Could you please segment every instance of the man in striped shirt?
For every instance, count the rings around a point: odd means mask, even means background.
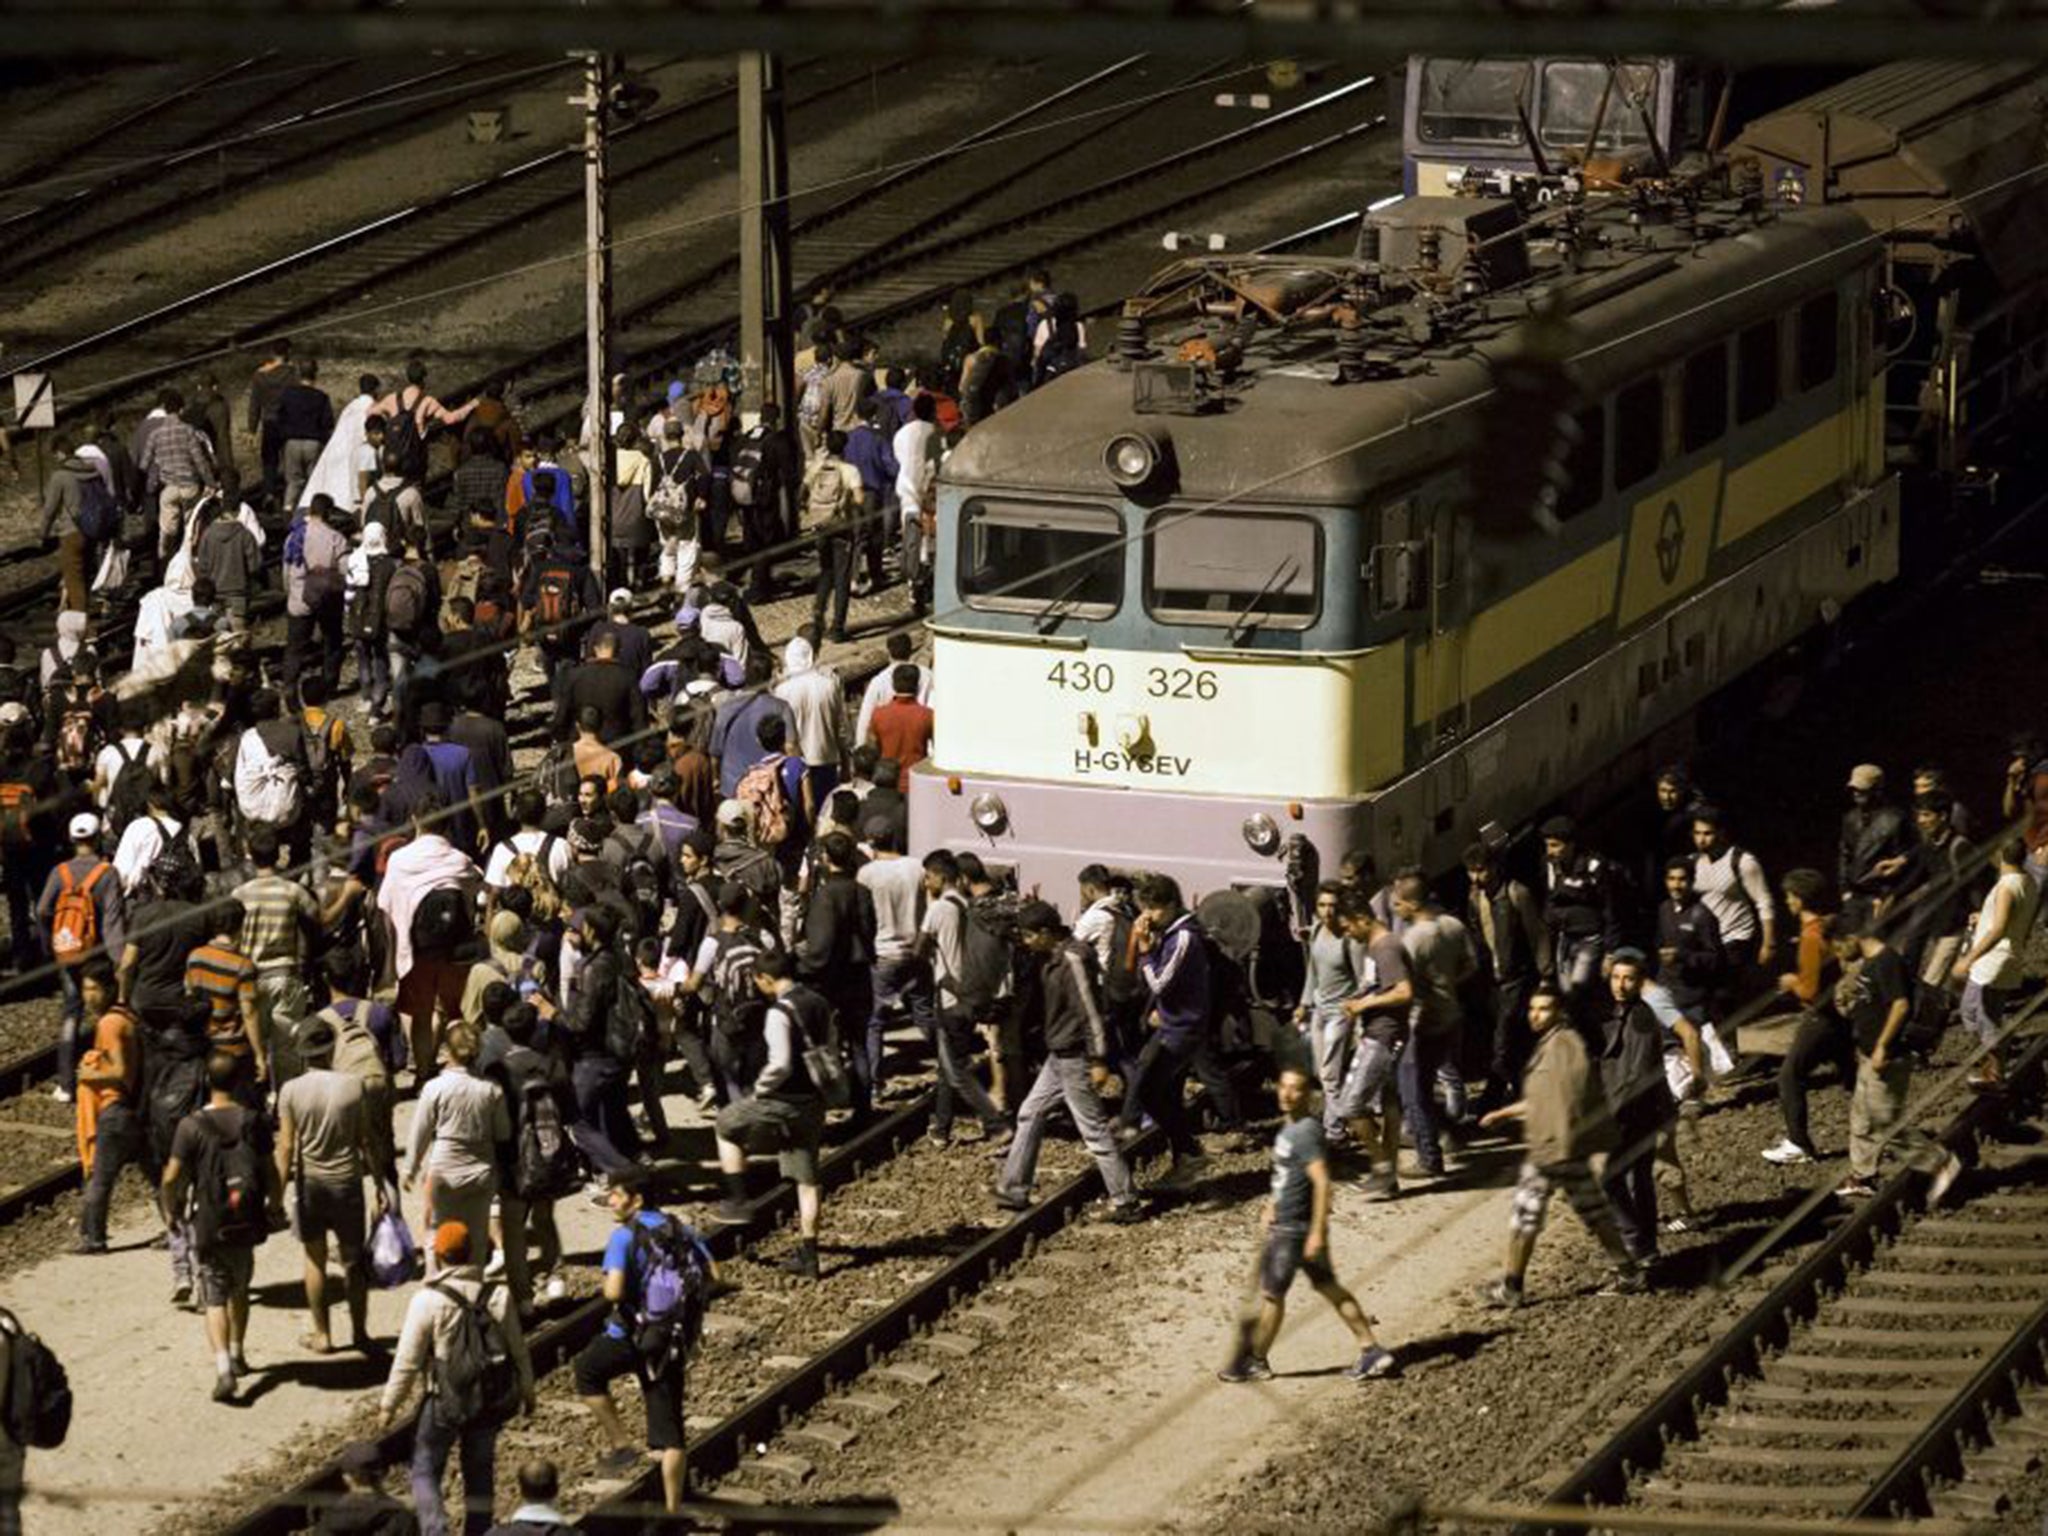
[[[207,1002],[209,1043],[212,1051],[236,1058],[238,1070],[232,1092],[236,1101],[261,1114],[270,1073],[265,1040],[257,1003],[256,965],[238,948],[246,917],[241,901],[230,899],[212,908],[213,935],[190,954],[184,975],[185,992]]]
[[[239,930],[239,951],[254,966],[256,1002],[263,1035],[270,1045],[272,1077],[279,1088],[304,1069],[296,1048],[299,1027],[314,1010],[305,977],[309,933],[339,920],[348,904],[345,892],[338,892],[332,904],[325,909],[306,886],[278,871],[283,844],[274,828],[256,825],[246,838],[250,859],[258,874],[233,892],[245,915]]]

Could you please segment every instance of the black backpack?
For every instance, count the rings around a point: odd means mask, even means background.
[[[559,1199],[581,1186],[586,1174],[585,1159],[568,1133],[556,1092],[544,1075],[532,1074],[518,1086],[518,1126],[513,1185],[522,1199],[545,1201]]]
[[[83,537],[94,543],[106,543],[120,535],[122,524],[122,512],[112,492],[98,473],[91,473],[81,480],[76,524]]]
[[[437,955],[448,955],[473,938],[473,904],[467,893],[459,887],[443,887],[427,892],[412,914],[410,934],[414,950]]]
[[[118,835],[128,824],[148,814],[148,798],[152,775],[147,763],[147,748],[132,755],[119,739],[110,744],[121,759],[121,766],[109,787],[107,805],[109,831]]]
[[[458,1308],[460,1315],[445,1354],[437,1354],[432,1374],[436,1419],[456,1425],[509,1419],[519,1406],[520,1380],[503,1325],[488,1310],[493,1284],[484,1282],[474,1303],[436,1281],[430,1285]]]
[[[630,1063],[636,1060],[642,1045],[657,1038],[658,1026],[654,1003],[630,963],[621,961],[605,1025],[604,1044],[606,1052],[621,1062]]]
[[[199,1111],[199,1117],[206,1130],[194,1178],[194,1234],[196,1245],[205,1250],[219,1245],[254,1247],[266,1241],[269,1231],[265,1194],[265,1158],[251,1131],[252,1117],[244,1110],[241,1130],[230,1137],[212,1112]]]
[[[401,388],[394,401],[397,408],[391,417],[387,419],[384,452],[387,459],[395,460],[398,472],[409,480],[416,482],[424,479],[427,467],[427,447],[417,421],[418,396],[409,408],[404,401],[405,390]]]
[[[1008,942],[998,933],[982,912],[957,894],[944,898],[955,902],[961,910],[961,962],[958,974],[947,979],[950,988],[968,1009],[978,1011],[992,1008],[1004,992],[1012,976],[1013,952]]]
[[[173,833],[154,815],[147,817],[156,827],[162,840],[161,847],[144,872],[141,883],[151,893],[160,897],[182,897],[203,884],[204,875],[186,831]]]
[[[66,1370],[53,1352],[35,1335],[26,1331],[13,1313],[0,1308],[0,1331],[8,1342],[8,1371],[0,1386],[4,1394],[4,1422],[8,1438],[19,1446],[42,1449],[57,1448],[65,1442],[73,1411],[73,1398]]]
[[[621,827],[611,835],[623,855],[620,867],[622,884],[626,895],[638,910],[641,936],[650,938],[657,932],[665,897],[665,889],[660,868],[654,861],[654,848],[659,834],[642,829]],[[638,832],[641,840],[636,843],[630,833]]]

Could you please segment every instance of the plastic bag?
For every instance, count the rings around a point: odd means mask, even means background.
[[[381,1212],[372,1225],[369,1242],[369,1267],[373,1283],[383,1289],[397,1288],[416,1278],[420,1270],[420,1252],[407,1223],[394,1204]]]
[[[129,550],[117,542],[109,542],[92,585],[92,591],[105,592],[117,591],[127,584],[129,569]]]

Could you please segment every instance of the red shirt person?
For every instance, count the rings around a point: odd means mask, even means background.
[[[891,672],[892,700],[874,709],[868,729],[868,739],[876,744],[880,757],[895,760],[901,767],[897,789],[907,794],[911,768],[929,756],[935,718],[932,709],[918,702],[919,670],[913,663],[897,665]]]

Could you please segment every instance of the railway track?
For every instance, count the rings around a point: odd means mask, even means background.
[[[83,1186],[82,1164],[70,1152],[71,1142],[61,1135],[46,1134],[55,1128],[8,1113],[13,1105],[37,1093],[56,1076],[58,1049],[55,1042],[34,1048],[0,1065],[0,1126],[8,1127],[2,1132],[22,1155],[18,1165],[11,1149],[8,1164],[26,1168],[37,1162],[36,1149],[52,1146],[58,1154],[46,1167],[10,1188],[0,1189],[0,1229],[11,1224],[25,1212],[41,1207]]]
[[[1916,1520],[1913,1530],[1958,1535],[2002,1507],[1998,1484],[2031,1472],[2048,1442],[2048,1157],[2025,1145],[1999,1150],[1965,1175],[1942,1208],[1922,1210],[1928,1175],[1903,1167],[1550,1494],[1548,1506],[1593,1505],[1584,1523],[1517,1526],[1517,1536],[1598,1527],[1602,1511],[1666,1512],[1739,1530],[1745,1522],[1780,1516]],[[1966,1155],[2010,1117],[2037,1112],[2048,1069],[2048,1035],[2033,1039],[1999,1094],[1976,1095],[1937,1136],[1942,1145]]]
[[[312,166],[351,141],[402,111],[426,118],[443,117],[573,66],[561,61],[513,69],[497,54],[438,64],[391,80],[390,64],[354,64],[295,79],[281,96],[244,105],[234,121],[211,122],[182,142],[152,153],[147,145],[130,145],[97,169],[90,163],[48,179],[32,204],[25,193],[0,198],[0,279],[31,287],[57,263],[91,253],[99,243],[179,216],[199,203],[255,181]],[[257,122],[263,109],[289,108],[284,115]]]

